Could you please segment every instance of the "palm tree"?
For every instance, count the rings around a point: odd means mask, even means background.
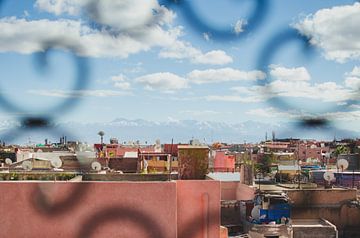
[[[98,134],[100,136],[101,140],[101,144],[103,144],[103,136],[106,134],[102,131],[99,131]]]

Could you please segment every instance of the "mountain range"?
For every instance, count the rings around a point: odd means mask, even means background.
[[[158,138],[163,143],[171,143],[172,138],[175,143],[188,143],[192,138],[208,144],[217,141],[232,143],[257,142],[264,140],[267,132],[268,139],[271,139],[273,131],[276,138],[297,138],[308,139],[331,140],[336,136],[338,138],[352,138],[359,137],[359,133],[355,132],[340,130],[329,127],[319,128],[300,128],[291,123],[287,122],[276,124],[252,121],[241,122],[232,124],[221,122],[208,121],[186,120],[176,120],[170,119],[161,122],[139,119],[131,120],[123,118],[118,118],[108,122],[97,122],[93,123],[79,122],[68,122],[58,123],[54,125],[53,129],[48,130],[25,131],[21,129],[10,129],[18,127],[19,123],[12,121],[0,121],[0,139],[4,139],[1,136],[7,133],[13,134],[18,133],[18,134],[11,143],[38,143],[43,142],[46,137],[53,142],[57,142],[62,135],[66,135],[68,140],[75,140],[84,141],[90,143],[96,143],[101,142],[97,132],[105,131],[104,142],[108,142],[110,138],[116,138],[122,143],[132,141],[138,141],[143,144],[154,144]]]

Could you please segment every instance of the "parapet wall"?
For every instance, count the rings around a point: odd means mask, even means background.
[[[0,237],[146,237],[153,238],[184,237],[188,234],[195,238],[199,237],[220,237],[220,183],[216,181],[173,181],[171,182],[0,182],[0,208],[1,212],[0,221]]]
[[[346,230],[360,227],[360,209],[358,208],[349,206],[349,201],[356,199],[356,190],[350,189],[317,189],[315,190],[288,190],[287,192],[293,204],[291,213],[291,217],[297,219],[317,219],[322,218],[327,220],[336,226],[339,231],[339,236],[342,237]],[[360,229],[358,229],[357,235],[360,235]]]

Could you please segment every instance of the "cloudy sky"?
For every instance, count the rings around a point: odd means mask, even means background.
[[[0,11],[0,61],[1,73],[0,90],[1,94],[0,119],[4,120],[26,114],[39,114],[67,99],[80,100],[76,107],[57,116],[57,121],[94,122],[106,122],[118,118],[164,121],[192,119],[202,121],[216,121],[230,123],[257,121],[277,124],[304,116],[317,116],[329,118],[342,128],[360,132],[360,107],[358,103],[360,79],[360,3],[354,1],[326,0],[293,1],[273,0],[255,16],[262,21],[256,24],[251,20],[256,8],[254,1],[214,0],[195,0],[183,5],[168,4],[172,1],[140,0],[103,1],[81,0],[47,0],[25,1],[3,0]],[[299,40],[290,40],[277,47],[268,43],[288,30],[295,30],[299,36],[308,37],[312,54],[304,54],[304,49]],[[272,47],[276,48],[266,65],[258,65]],[[55,47],[48,53],[46,61],[38,55],[50,46]],[[80,59],[87,61],[87,70],[78,71]],[[5,106],[3,98],[17,107],[14,111]],[[79,87],[74,87],[79,72],[81,80]]]

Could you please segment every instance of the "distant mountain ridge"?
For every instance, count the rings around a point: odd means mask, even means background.
[[[231,124],[223,122],[188,120],[177,120],[171,119],[162,122],[139,119],[132,120],[123,118],[117,118],[111,121],[91,123],[81,122],[69,122],[56,124],[57,133],[61,133],[64,128],[63,135],[70,131],[74,136],[68,135],[68,140],[76,139],[90,143],[95,143],[99,142],[99,136],[96,134],[101,130],[105,132],[105,143],[112,137],[118,138],[119,142],[137,141],[138,140],[143,143],[153,144],[156,139],[160,139],[162,143],[170,143],[173,138],[175,143],[186,143],[193,138],[205,143],[211,143],[215,141],[219,141],[231,143],[258,142],[265,139],[265,133],[267,132],[269,140],[273,130],[278,138],[306,138],[323,139],[332,140],[335,134],[339,138],[360,136],[349,131],[333,130],[331,128],[324,130],[308,129],[310,130],[299,130],[289,123],[273,124],[253,121],[249,121]],[[53,132],[41,132],[26,132],[24,141],[19,141],[19,143],[27,142],[29,137],[34,141],[38,141],[42,142],[44,138],[48,138],[55,142],[62,135],[53,135]],[[9,121],[0,121],[0,133],[5,132],[7,128],[16,127],[17,123]]]

